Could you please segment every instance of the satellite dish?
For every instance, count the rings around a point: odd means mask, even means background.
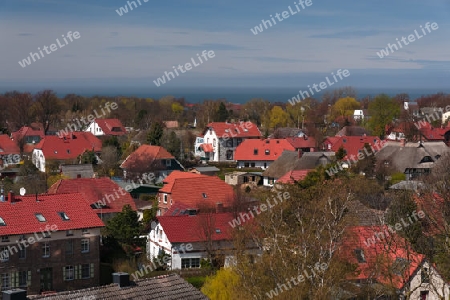
[[[26,191],[27,190],[23,187],[21,188],[20,189],[20,195],[23,196],[25,195]]]

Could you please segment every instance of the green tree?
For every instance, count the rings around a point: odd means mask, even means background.
[[[385,94],[377,95],[374,100],[369,104],[369,112],[370,118],[368,124],[374,135],[376,135],[380,137],[384,137],[385,133],[385,126],[392,123],[394,119],[399,117],[400,113],[400,106],[391,98]]]
[[[270,114],[270,128],[285,127],[288,123],[289,117],[288,113],[283,110],[281,106],[275,106],[271,109]]]
[[[226,108],[225,104],[222,102],[220,102],[217,112],[217,114],[216,118],[217,122],[224,122],[228,119],[229,115],[229,113]]]
[[[163,124],[160,122],[153,122],[151,125],[147,138],[147,142],[151,145],[155,145],[160,146],[161,144],[161,139],[163,135],[164,131],[163,130]]]
[[[341,160],[346,156],[346,152],[344,148],[343,147],[342,145],[335,154],[336,160],[340,161]]]
[[[177,158],[180,157],[181,149],[181,140],[179,139],[174,131],[171,131],[168,137],[164,138],[162,144],[167,151]]]
[[[202,288],[201,287],[201,292],[205,294],[209,299],[214,300],[220,300],[239,299],[240,297],[238,292],[236,288],[239,281],[239,275],[235,273],[232,269],[228,268],[222,268],[213,276],[208,276]]]
[[[361,106],[359,102],[354,98],[348,97],[344,97],[346,98],[340,98],[332,107],[332,118],[334,119],[338,117],[345,117],[352,116],[355,109],[359,109]]]
[[[137,245],[142,245],[142,241],[139,237],[142,230],[142,224],[139,220],[139,217],[136,211],[133,211],[130,205],[125,205],[122,209],[122,211],[108,221],[106,225],[105,231],[105,235],[118,241],[120,244],[132,246]]]

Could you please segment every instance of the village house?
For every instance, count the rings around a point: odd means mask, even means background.
[[[207,125],[203,132],[202,136],[197,138],[195,146],[197,156],[204,160],[215,162],[231,162],[235,161],[235,153],[236,149],[244,140],[251,139],[258,139],[262,136],[256,124],[249,121],[245,122],[241,121],[236,123],[220,122],[213,122]]]
[[[187,172],[174,171],[163,180],[164,185],[159,191],[157,196],[158,200],[158,215],[164,215],[173,205],[182,205],[189,209],[195,211],[199,209],[215,209],[217,206],[225,208],[233,206],[234,196],[233,188],[218,177],[203,175]]]
[[[121,136],[126,134],[126,131],[120,120],[116,119],[94,119],[88,126],[85,131],[91,133],[96,136]]]
[[[178,170],[178,171],[185,169],[178,160],[164,148],[160,146],[146,145],[142,145],[133,152],[124,160],[120,166],[123,170],[125,179],[129,178],[132,179],[137,176],[140,176],[145,173],[147,174],[152,173],[155,182],[158,183],[160,182],[173,171]]]
[[[55,136],[45,136],[35,147],[32,154],[32,162],[41,172],[45,172],[47,164],[51,161],[56,161],[62,164],[76,164],[80,163],[80,158],[86,151],[93,151],[96,155],[100,154],[102,148],[102,144],[100,140],[88,132],[74,132],[69,135],[61,137]]]
[[[335,136],[326,138],[323,143],[323,150],[327,151],[337,152],[341,147],[345,150],[345,154],[348,158],[352,156],[357,157],[359,153],[363,153],[366,144],[370,146],[376,151],[380,150],[382,148],[381,141],[378,137],[374,136]]]
[[[31,294],[36,294],[43,291],[58,291],[96,286],[100,284],[100,230],[104,225],[80,193],[49,195],[36,195],[18,196],[10,192],[5,200],[0,202],[0,265],[1,287],[2,291],[18,288],[24,289]]]

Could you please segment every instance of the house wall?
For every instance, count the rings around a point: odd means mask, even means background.
[[[210,154],[210,161],[217,162],[219,161],[219,150],[220,152],[219,145],[219,140],[214,130],[207,130],[204,136],[203,141],[204,143],[208,143],[213,145],[213,150],[215,150],[211,153]],[[214,142],[215,139],[215,144]]]
[[[34,149],[33,152],[32,157],[32,161],[35,166],[42,172],[45,172],[45,158],[43,154],[42,150],[38,149]]]
[[[264,176],[263,181],[263,186],[272,187],[273,187],[275,182],[276,182],[276,179],[270,177]]]
[[[21,271],[27,271],[30,277],[27,287],[20,287],[26,289],[28,294],[35,294],[39,293],[41,288],[40,275],[41,269],[46,268],[52,268],[52,291],[62,291],[70,289],[80,289],[100,285],[100,228],[89,229],[88,234],[82,234],[82,230],[73,230],[73,236],[67,236],[65,231],[53,232],[50,238],[43,238],[42,233],[38,232],[37,237],[33,234],[26,234],[25,239],[33,238],[37,241],[32,244],[27,244],[25,258],[19,258],[17,241],[21,237],[18,235],[9,237],[10,242],[0,242],[0,247],[6,247],[10,246],[13,254],[9,253],[9,260],[1,263],[0,275],[7,273],[10,277],[10,287],[18,287],[18,280],[14,280],[16,274]],[[83,264],[93,264],[93,273],[90,278],[65,281],[63,275],[63,268],[67,266],[79,266]],[[85,253],[81,253],[81,239],[89,239],[89,252]],[[50,248],[50,257],[43,257],[43,244],[48,241]],[[73,241],[73,254],[66,254],[66,245],[68,241]]]
[[[434,300],[447,299],[450,295],[449,285],[445,282],[435,268],[431,267],[428,262],[424,262],[423,268],[427,268],[430,272],[430,278],[429,283],[422,283],[421,274],[422,270],[418,270],[418,271],[411,281],[409,291],[413,291],[409,299],[421,299],[420,295],[422,291],[428,291],[428,295],[427,300]]]
[[[96,122],[91,122],[88,127],[85,131],[87,132],[91,132],[94,136],[103,136],[105,135],[101,128],[100,128]]]
[[[173,202],[172,194],[164,193],[162,192],[157,194],[158,204],[158,210],[160,214],[158,215],[164,215],[165,212],[172,206]],[[164,202],[164,196],[167,195],[167,202]]]
[[[260,168],[264,170],[268,168],[273,161],[238,161],[237,164],[237,168],[242,168],[246,167],[255,168]]]

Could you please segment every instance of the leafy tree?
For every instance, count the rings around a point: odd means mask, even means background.
[[[114,147],[117,151],[117,153],[119,156],[119,158],[122,154],[122,150],[121,145],[117,137],[115,135],[104,140],[102,144],[102,148],[104,148],[110,146]]]
[[[348,117],[353,115],[355,109],[359,109],[362,105],[354,98],[348,97],[344,97],[346,98],[340,98],[332,107],[332,118],[334,119],[338,117]]]
[[[217,122],[224,122],[228,119],[229,115],[229,112],[228,112],[224,103],[225,102],[220,102],[217,112],[217,114],[216,118]]]
[[[346,151],[343,147],[342,145],[335,154],[336,160],[338,160],[338,161],[343,159],[346,155]]]
[[[181,104],[177,102],[173,102],[171,105],[172,112],[177,116],[178,116],[182,113],[184,109],[182,105]]]
[[[155,145],[160,146],[161,144],[161,139],[163,135],[164,131],[163,130],[163,124],[160,122],[153,122],[151,125],[147,138],[147,142],[151,145]]]
[[[368,125],[374,134],[381,137],[384,137],[385,131],[385,126],[392,123],[392,121],[400,115],[400,106],[391,98],[385,94],[377,95],[374,100],[369,104],[369,113],[370,117]]]
[[[81,163],[84,164],[91,164],[95,165],[98,163],[96,155],[94,151],[85,151],[81,156]]]
[[[202,288],[201,287],[201,292],[206,295],[209,299],[214,300],[220,300],[237,299],[241,298],[237,290],[237,286],[239,281],[239,275],[230,268],[222,268],[213,276],[208,276]]]
[[[168,137],[164,138],[162,144],[167,151],[177,158],[180,157],[181,149],[181,140],[179,139],[174,131],[171,131]]]
[[[270,114],[270,128],[285,127],[288,123],[289,117],[288,113],[283,110],[281,106],[275,106],[271,109]]]
[[[364,148],[367,150],[364,153],[364,158],[359,160],[358,160],[356,164],[352,166],[353,172],[358,173],[363,172],[368,178],[372,178],[375,175],[376,161],[375,153],[372,150],[371,146],[367,143],[365,143]],[[365,153],[369,153],[366,155]]]
[[[142,245],[143,241],[138,237],[141,233],[142,229],[142,225],[140,221],[139,222],[139,217],[136,211],[133,211],[130,205],[125,205],[122,209],[122,211],[109,220],[106,225],[105,231],[105,235],[118,241],[120,244],[129,246]]]

